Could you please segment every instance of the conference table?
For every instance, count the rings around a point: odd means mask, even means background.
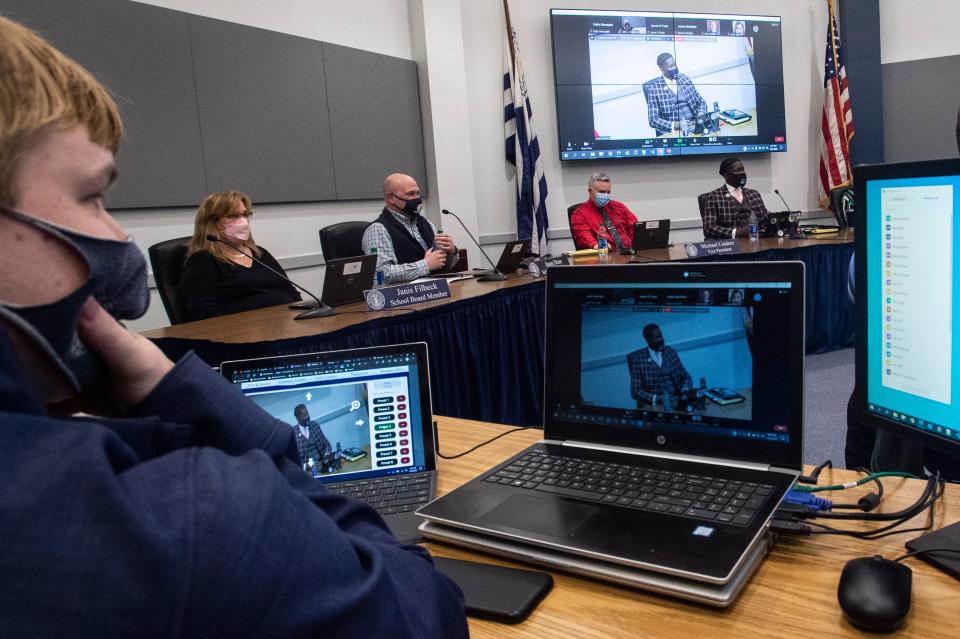
[[[517,425],[541,424],[545,326],[544,281],[523,269],[499,282],[481,282],[472,278],[450,282],[451,297],[398,309],[372,312],[361,302],[337,307],[335,316],[299,321],[292,319],[298,312],[281,305],[153,330],[143,333],[175,360],[191,349],[213,367],[230,360],[421,341],[429,345],[433,409],[437,414]],[[823,239],[764,238],[757,241],[739,240],[740,253],[700,259],[721,260],[801,260],[807,265],[806,330],[808,352],[820,352],[853,345],[853,306],[847,295],[847,268],[853,249],[851,228]],[[572,264],[607,264],[640,263],[689,259],[682,244],[625,255],[571,257]]]
[[[865,637],[842,616],[837,600],[837,584],[844,565],[850,559],[878,554],[892,560],[905,552],[903,544],[921,533],[911,532],[871,541],[836,535],[781,537],[735,602],[727,609],[717,609],[548,569],[554,579],[554,588],[525,621],[514,626],[470,618],[471,638],[548,637],[552,638],[677,637],[768,637],[772,638]],[[913,601],[905,623],[893,636],[935,639],[960,637],[960,582],[916,557],[903,560],[913,571]],[[541,432],[531,429],[509,434],[459,459],[438,461],[438,492],[442,495],[522,450],[542,436]],[[506,431],[504,426],[443,417],[438,419],[440,452],[450,457]],[[895,512],[913,503],[922,491],[925,481],[884,477],[885,494],[877,512]],[[442,543],[426,542],[426,546],[433,555],[539,570],[547,570]],[[960,486],[952,484],[933,508],[935,529],[960,520]],[[827,469],[819,476],[821,485],[844,483],[858,476],[854,471]],[[838,502],[854,502],[874,486],[869,485],[828,495]],[[876,526],[868,522],[830,522],[833,526],[862,531]],[[926,521],[926,512],[909,521],[903,528],[921,527]]]

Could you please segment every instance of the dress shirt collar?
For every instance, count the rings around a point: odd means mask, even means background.
[[[742,201],[743,196],[743,192],[741,187],[733,187],[728,183],[724,183],[728,191],[733,197],[739,201]]]
[[[662,367],[663,356],[662,351],[656,351],[651,348],[649,352],[651,358],[658,367]]]

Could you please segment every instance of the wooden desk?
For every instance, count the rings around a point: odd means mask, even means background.
[[[472,638],[532,637],[542,638],[675,637],[867,637],[844,620],[837,601],[837,586],[841,570],[848,559],[876,554],[892,559],[904,553],[903,544],[920,533],[905,533],[870,542],[831,534],[780,540],[732,607],[718,610],[553,571],[555,587],[526,621],[514,626],[469,619]],[[913,603],[905,623],[895,635],[899,637],[952,638],[960,637],[960,582],[918,559],[904,560],[913,572]],[[542,437],[540,430],[514,432],[460,459],[439,462],[439,491],[442,495],[500,462]],[[438,418],[440,451],[447,455],[459,453],[505,430],[503,426],[449,418]],[[884,479],[886,491],[881,510],[893,512],[913,502],[925,485],[918,480]],[[948,485],[944,497],[934,506],[936,528],[960,520],[960,486]],[[426,545],[434,555],[524,567],[528,566],[430,541]],[[851,471],[824,470],[821,483],[839,483],[855,476]],[[839,501],[853,501],[868,490],[869,486],[831,495]],[[926,512],[904,528],[925,523]],[[853,522],[851,528],[866,529],[866,522]]]
[[[473,279],[450,282],[451,299],[419,304],[396,311],[367,312],[363,302],[341,306],[333,317],[296,321],[292,318],[298,313],[282,305],[144,332],[174,360],[191,349],[212,366],[222,361],[288,354],[347,349],[384,344],[424,341],[429,344],[434,411],[442,414],[508,424],[531,425],[540,424],[545,333],[544,282],[523,271],[499,282],[479,282]],[[852,337],[852,305],[846,297],[846,269],[852,231],[829,240],[797,240],[765,238],[753,243],[741,239],[743,253],[729,257],[737,259],[804,259],[807,263],[807,346],[812,352],[845,346]],[[682,245],[666,249],[638,252],[636,256],[610,254],[608,263],[685,259]],[[575,264],[597,263],[597,256],[574,259]],[[450,379],[463,380],[458,384],[449,384]]]
[[[301,311],[290,311],[285,304],[147,331],[142,334],[150,339],[171,338],[206,340],[238,344],[317,335],[331,333],[379,318],[403,315],[411,310],[367,312],[365,303],[360,302],[336,307],[337,315],[331,317],[294,322],[292,318]],[[413,305],[407,308],[419,311],[479,297],[493,292],[528,285],[538,280],[523,270],[499,282],[479,282],[472,278],[450,283],[451,299]],[[792,240],[785,238],[763,238],[753,243],[741,239],[741,255],[761,253],[768,250],[802,248],[834,243],[849,243],[853,241],[853,229],[845,229],[837,234],[802,240]],[[640,251],[633,255],[618,255],[615,250],[608,257],[608,263],[619,264],[634,262],[671,261],[687,259],[682,243],[668,248]],[[596,264],[600,259],[596,256],[572,258],[573,264]]]
[[[365,301],[336,307],[336,316],[299,321],[292,320],[301,311],[289,310],[285,304],[146,331],[142,334],[150,339],[173,338],[200,340],[213,340],[224,343],[240,344],[319,335],[332,333],[377,319],[396,317],[475,298],[497,291],[515,288],[535,282],[536,278],[525,271],[519,271],[503,281],[480,282],[472,278],[450,282],[451,298],[418,304],[393,311],[368,312]]]

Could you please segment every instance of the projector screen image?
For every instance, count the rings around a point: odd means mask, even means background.
[[[560,160],[590,160],[661,156],[772,152],[786,151],[780,17],[763,16],[553,9],[551,15]]]

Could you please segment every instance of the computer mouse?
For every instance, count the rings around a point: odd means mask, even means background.
[[[892,631],[901,625],[910,608],[911,596],[912,572],[910,568],[898,562],[889,560],[878,555],[871,557],[864,557],[851,560],[844,567],[838,585],[838,598],[840,606],[852,624],[861,629],[877,632]]]

